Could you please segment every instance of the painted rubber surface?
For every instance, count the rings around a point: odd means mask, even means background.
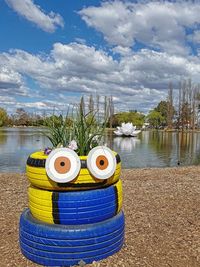
[[[39,220],[49,223],[62,224],[75,225],[82,224],[86,224],[98,222],[108,219],[114,216],[121,210],[122,202],[122,183],[120,179],[117,183],[106,188],[91,190],[72,192],[65,192],[49,191],[40,189],[30,186],[28,191],[29,201],[29,207],[33,216]]]
[[[31,154],[27,161],[26,170],[26,174],[29,181],[32,185],[42,189],[55,190],[61,191],[84,190],[88,189],[101,188],[113,184],[118,181],[120,176],[121,170],[121,161],[119,155],[113,152],[116,157],[117,161],[116,171],[109,179],[103,180],[98,179],[91,175],[89,171],[86,166],[81,168],[79,175],[73,181],[66,183],[57,183],[53,181],[47,176],[46,171],[44,166],[46,160],[48,156],[41,151]],[[87,161],[87,156],[80,156],[80,160],[83,162]]]
[[[112,240],[121,234],[123,234],[124,226],[123,222],[118,228],[118,229],[106,235],[107,236],[103,235],[94,238],[88,239],[68,239],[63,239],[44,237],[34,235],[29,233],[24,230],[21,229],[20,236],[20,237],[30,241],[31,242],[32,241],[39,244],[44,244],[47,246],[53,247],[53,251],[56,251],[56,248],[65,247],[65,250],[67,247],[67,251],[70,251],[76,249],[77,250],[83,246],[87,246],[89,251],[91,246],[95,246],[98,244],[100,245],[111,240]],[[87,248],[85,248],[86,252]]]
[[[120,250],[123,244],[124,234],[124,216],[122,211],[112,218],[99,223],[75,226],[59,225],[53,225],[42,223],[33,217],[28,209],[22,213],[20,220],[20,244],[22,252],[26,257],[35,262],[47,266],[64,266],[77,265],[80,260],[82,260],[86,263],[91,263],[95,260],[96,261],[107,257]]]

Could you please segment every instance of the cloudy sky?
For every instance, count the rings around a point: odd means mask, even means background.
[[[160,101],[166,99],[169,81],[173,82],[175,89],[181,79],[191,78],[194,83],[200,83],[200,1],[117,1],[81,0],[72,1],[42,0],[0,0],[0,107],[6,108],[9,113],[14,112],[18,107],[22,107],[31,112],[52,111],[54,107],[63,111],[67,110],[69,104],[78,102],[81,95],[97,94],[101,96],[112,95],[117,109],[122,110],[136,109],[146,113]]]

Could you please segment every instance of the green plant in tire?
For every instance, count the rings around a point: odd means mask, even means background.
[[[84,115],[84,111],[82,106],[81,104],[77,107],[75,119],[73,120],[72,133],[73,140],[76,140],[77,145],[77,149],[76,151],[79,156],[88,155],[89,151],[93,148],[101,144],[105,131],[107,120],[105,120],[101,123],[96,121],[96,117],[97,113],[90,112]]]
[[[70,120],[66,117],[66,118],[61,115],[58,117],[54,115],[45,120],[45,123],[49,132],[45,133],[45,136],[49,139],[53,146],[53,148],[59,147],[60,146],[67,147],[71,138],[71,124],[66,122]]]
[[[102,122],[97,122],[96,120],[97,112],[89,112],[85,114],[81,100],[81,103],[73,108],[76,110],[73,113],[73,119],[68,118],[68,114],[65,118],[61,115],[58,117],[54,115],[46,119],[46,124],[48,131],[45,135],[50,141],[53,145],[52,149],[48,148],[45,149],[45,154],[49,154],[53,148],[64,147],[68,147],[75,151],[79,156],[88,155],[89,151],[93,148],[101,144],[105,130],[107,119]]]

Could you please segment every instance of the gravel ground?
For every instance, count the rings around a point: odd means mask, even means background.
[[[180,167],[181,168],[147,169],[141,169],[123,170],[122,174],[124,198],[123,209],[125,213],[126,223],[126,234],[124,246],[120,252],[102,261],[87,265],[91,267],[103,267],[107,266],[112,267],[118,266],[123,267],[190,267],[200,267],[200,167]],[[1,240],[0,266],[3,267],[9,266],[28,267],[40,266],[26,259],[20,252],[18,241],[18,227],[19,217],[24,208],[27,207],[27,189],[28,183],[24,175],[8,173],[10,174],[0,174],[1,193],[0,196],[0,214],[1,228],[0,232]]]

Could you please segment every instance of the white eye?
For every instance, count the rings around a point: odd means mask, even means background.
[[[94,148],[89,152],[87,159],[87,167],[93,176],[94,176],[99,179],[107,179],[111,177],[114,173],[116,169],[116,158],[112,152],[108,147],[103,146],[99,146]]]
[[[72,150],[68,148],[57,148],[51,152],[46,160],[45,167],[47,174],[51,180],[52,180],[59,183],[65,183],[71,181],[75,178],[76,178],[80,170],[81,166],[80,160],[77,154]]]

